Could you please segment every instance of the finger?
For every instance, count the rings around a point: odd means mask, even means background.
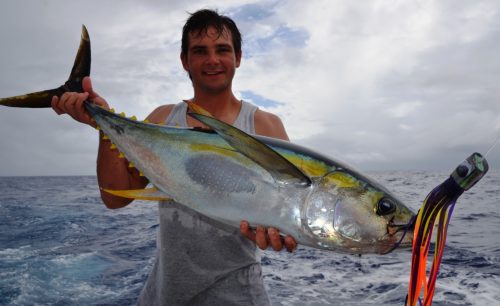
[[[58,106],[59,98],[57,96],[53,96],[51,101],[51,105],[52,109],[56,112],[56,114],[60,115],[64,113]]]
[[[99,96],[98,94],[93,91],[93,87],[92,85],[91,78],[87,76],[88,77],[84,77],[82,81],[82,87],[84,92],[88,92],[89,93],[89,97],[92,99]]]
[[[57,109],[58,109],[63,113],[68,113],[68,106],[67,102],[71,95],[71,93],[67,92],[66,92],[60,96],[57,101],[56,104]]]
[[[89,96],[88,99],[94,103],[104,108],[109,109],[109,106],[105,99],[99,96],[99,94],[93,90],[92,82],[90,77],[85,77],[82,81],[82,87],[84,91],[84,92],[88,92]]]
[[[89,95],[86,91],[85,93],[81,94],[79,94],[79,96],[75,104],[75,108],[77,111],[82,122],[91,122],[91,117],[84,106],[85,100],[86,102]]]
[[[297,247],[297,243],[293,237],[289,235],[285,237],[284,242],[286,248],[288,252],[293,252]]]
[[[268,236],[272,247],[275,251],[279,251],[282,250],[283,246],[282,240],[278,230],[274,228],[270,227],[269,229],[268,227]]]
[[[64,102],[65,107],[67,111],[74,119],[79,120],[79,112],[78,114],[79,109],[77,107],[77,102],[79,98],[79,94],[75,93],[68,93],[66,98]]]
[[[255,241],[258,247],[263,250],[267,249],[268,245],[268,241],[265,228],[261,226],[258,226],[256,230],[256,234]]]
[[[85,109],[83,103],[86,99],[88,97],[88,93],[83,93],[67,92],[62,95],[58,104],[59,109],[68,114],[74,119],[80,122],[88,123],[90,118]]]
[[[240,222],[240,233],[247,238],[254,242],[256,241],[255,233],[251,230],[249,225],[247,221],[244,220]]]

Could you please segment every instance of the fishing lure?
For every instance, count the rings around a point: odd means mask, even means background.
[[[432,190],[426,198],[417,216],[415,223],[413,244],[412,249],[412,260],[409,287],[406,302],[406,306],[416,306],[417,302],[421,305],[427,306],[431,305],[434,294],[436,281],[445,246],[447,231],[450,219],[456,202],[459,197],[464,191],[468,190],[473,186],[485,175],[489,168],[486,160],[480,153],[474,153],[455,169],[448,179]],[[432,233],[437,220],[437,230],[433,262],[427,280],[426,277],[426,267]],[[423,288],[423,301],[419,298]]]

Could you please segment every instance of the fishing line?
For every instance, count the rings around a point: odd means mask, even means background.
[[[492,150],[500,141],[500,135],[499,135],[496,140],[493,144],[487,151],[484,156],[485,159]]]

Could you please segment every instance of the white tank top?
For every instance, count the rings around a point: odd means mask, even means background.
[[[254,243],[239,234],[239,229],[234,229],[202,215],[173,201],[159,203],[159,227],[157,239],[157,256],[154,266],[138,301],[138,305],[270,305],[269,300],[263,284],[260,263],[260,254]],[[255,134],[254,116],[257,107],[249,103],[242,101],[241,110],[233,125],[248,133]],[[183,102],[175,105],[165,123],[171,126],[187,127],[186,115],[187,109],[187,104]]]

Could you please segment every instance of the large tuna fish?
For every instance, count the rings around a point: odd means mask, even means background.
[[[87,109],[102,130],[125,156],[150,180],[154,188],[134,191],[108,191],[121,196],[146,199],[172,199],[209,217],[237,227],[242,219],[248,220],[250,224],[278,227],[282,233],[291,234],[299,244],[318,248],[351,253],[386,253],[398,246],[410,246],[413,237],[411,228],[414,213],[379,184],[344,164],[286,141],[247,134],[214,118],[191,105],[194,117],[208,126],[211,130],[169,127],[142,122],[122,117],[86,101]],[[84,27],[80,47],[69,80],[60,88],[0,100],[1,105],[17,107],[49,107],[51,95],[60,95],[66,91],[81,91],[81,79],[90,73],[90,42],[87,32]]]

